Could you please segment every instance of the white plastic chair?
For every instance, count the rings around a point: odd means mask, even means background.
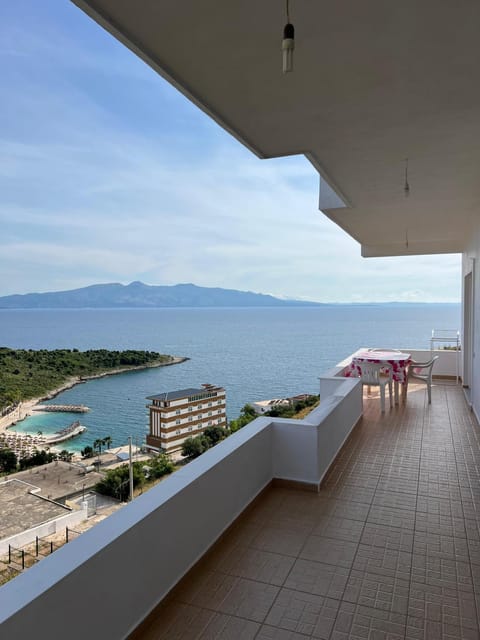
[[[362,385],[370,387],[374,386],[378,386],[380,390],[381,404],[381,410],[383,414],[385,411],[385,388],[388,384],[389,390],[390,407],[392,407],[392,369],[390,365],[383,363],[358,362],[357,366],[359,366]]]
[[[417,362],[412,360],[409,366],[408,375],[408,380],[414,379],[426,383],[428,396],[428,403],[431,404],[431,390],[433,367],[436,361],[440,357],[437,355],[427,362]]]

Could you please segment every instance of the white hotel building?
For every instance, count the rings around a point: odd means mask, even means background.
[[[204,383],[201,388],[191,388],[150,396],[146,399],[151,400],[149,407],[149,426],[150,430],[146,440],[148,447],[157,450],[162,450],[168,453],[178,451],[187,438],[199,435],[207,428],[214,426],[226,427],[226,396],[224,388]]]

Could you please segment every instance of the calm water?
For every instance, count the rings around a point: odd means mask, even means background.
[[[360,347],[428,348],[432,328],[460,328],[460,305],[377,306],[373,305],[334,305],[316,308],[101,310],[0,310],[0,344],[16,348],[70,348],[145,349],[192,358],[187,362],[179,365],[124,374],[88,382],[60,394],[52,403],[85,404],[92,410],[81,417],[81,422],[89,429],[84,435],[68,443],[68,449],[79,450],[96,439],[111,435],[114,447],[125,444],[129,435],[141,443],[147,431],[148,417],[145,396],[200,385],[206,381],[226,387],[228,417],[235,418],[245,403],[271,397],[292,395],[304,392],[318,393],[318,375]],[[19,430],[50,433],[80,417],[72,414],[52,414],[31,417],[18,426]]]

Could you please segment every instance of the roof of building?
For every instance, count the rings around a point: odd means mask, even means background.
[[[217,391],[223,388],[212,385],[210,386],[204,386],[200,388],[188,388],[186,389],[163,393],[147,397],[148,400],[160,400],[162,401],[179,399],[195,395],[206,393],[213,390]]]

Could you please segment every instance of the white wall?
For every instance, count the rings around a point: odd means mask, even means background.
[[[36,536],[41,537],[54,534],[63,530],[67,527],[73,527],[87,519],[88,506],[86,502],[82,504],[82,509],[73,511],[53,520],[43,523],[37,526],[12,536],[0,540],[0,556],[8,555],[9,545],[20,547],[35,542]]]
[[[457,374],[457,362],[458,364],[458,373],[460,377],[462,373],[461,366],[462,363],[461,352],[458,352],[450,350],[434,350],[433,353],[429,350],[424,350],[406,349],[405,351],[412,354],[412,358],[418,362],[422,362],[429,361],[434,355],[438,357],[433,369],[433,376],[455,377]]]
[[[480,222],[476,220],[472,222],[471,232],[469,235],[470,241],[469,245],[462,258],[462,296],[464,276],[473,270],[473,348],[472,371],[472,378],[470,388],[470,400],[477,419],[480,417],[480,357],[475,356],[480,353],[480,274],[479,270],[480,266]]]

